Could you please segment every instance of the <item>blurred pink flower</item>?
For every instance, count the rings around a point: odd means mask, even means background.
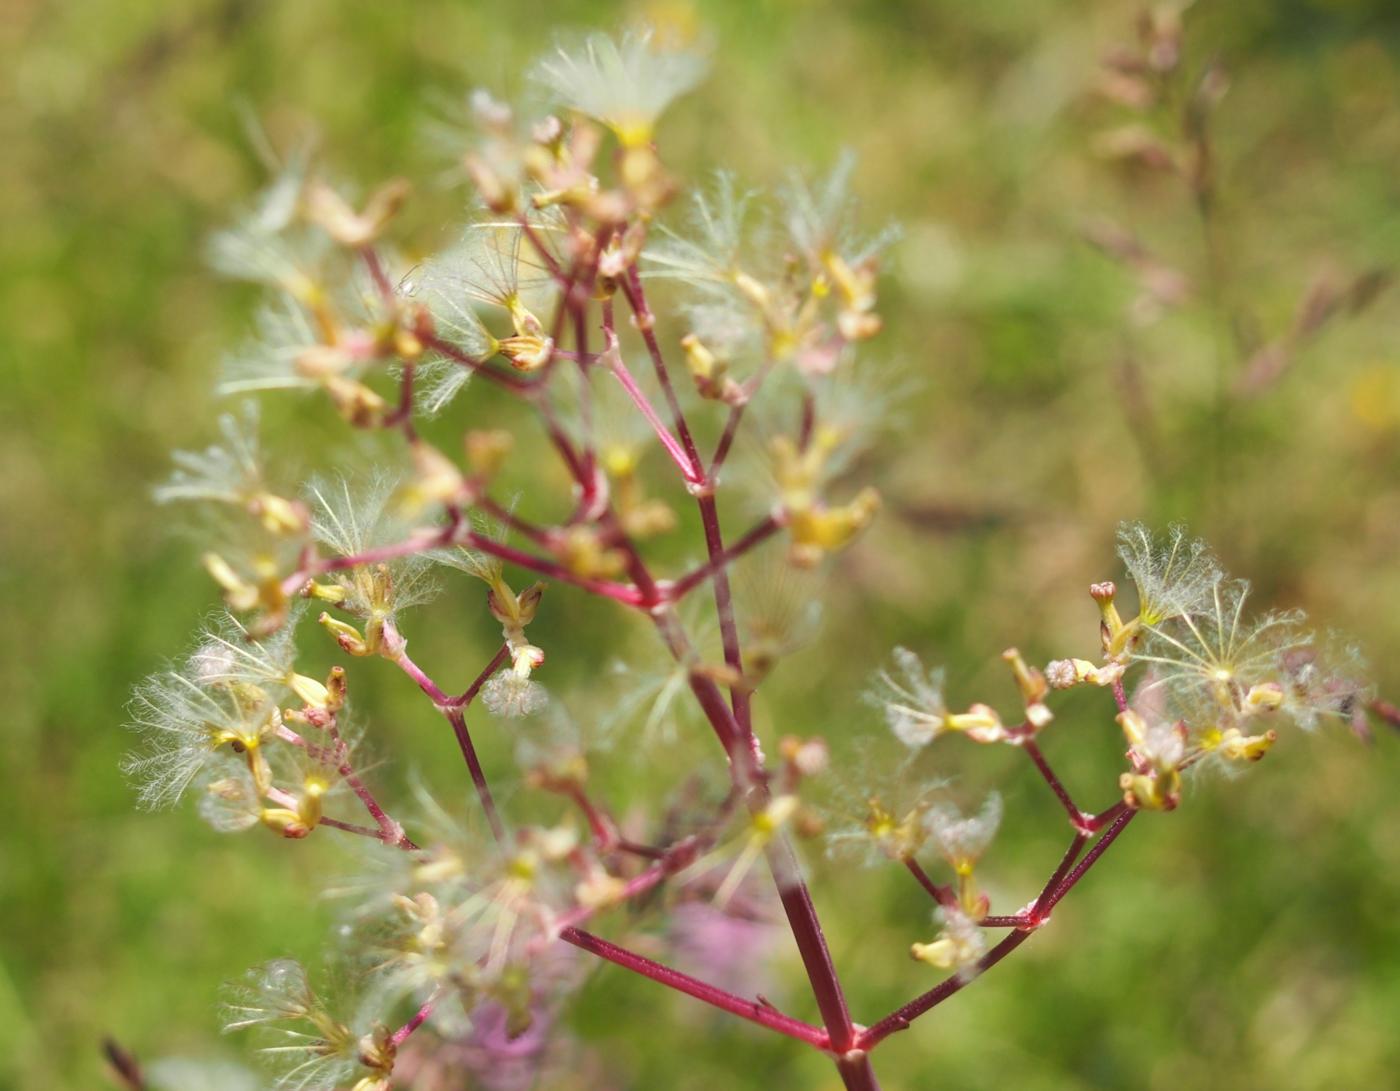
[[[773,924],[755,913],[745,913],[732,906],[726,911],[707,901],[690,901],[677,906],[672,915],[669,932],[679,968],[716,986],[742,996],[754,996],[771,984],[770,960],[779,936]]]

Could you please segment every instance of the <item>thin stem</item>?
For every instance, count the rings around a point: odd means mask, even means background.
[[[836,1059],[837,1070],[847,1091],[880,1091],[880,1086],[872,1068],[867,1051],[854,1048]]]
[[[533,401],[548,438],[580,489],[586,492],[596,487],[586,463],[574,448],[549,401],[543,385]]]
[[[382,300],[387,303],[392,302],[394,295],[394,290],[389,280],[382,261],[377,251],[371,246],[367,246],[360,249],[360,253]]]
[[[390,1036],[390,1042],[393,1047],[398,1047],[429,1018],[436,1005],[444,994],[444,987],[438,986],[430,995],[414,1016]]]
[[[1030,923],[1037,925],[1044,922],[1051,903],[1050,899],[1070,870],[1075,864],[1089,838],[1087,833],[1081,831],[1076,833],[1057,867],[1045,884],[1037,898],[1029,914]]]
[[[480,690],[489,679],[506,661],[510,655],[509,645],[503,643],[494,656],[462,694],[449,700],[447,706],[465,709],[473,701]]]
[[[918,862],[912,857],[907,857],[902,860],[906,868],[920,885],[939,905],[951,908],[957,904],[957,896],[949,885],[935,883]]]
[[[1033,930],[1043,925],[1048,918],[1048,901],[1078,859],[1090,834],[1080,831],[1075,834],[1060,863],[1045,884],[1030,910],[1010,916],[986,916],[978,923],[985,927],[1008,927]]]
[[[385,844],[397,844],[406,840],[402,826],[394,820],[384,811],[368,788],[347,763],[340,766],[338,772],[365,807],[367,811],[379,826],[379,837]]]
[[[747,1000],[577,928],[566,928],[559,937],[572,945],[665,986],[759,1025],[820,1049],[827,1049],[829,1045],[826,1031],[786,1015],[757,1000]]]
[[[548,530],[520,517],[508,508],[486,495],[481,495],[475,499],[475,507],[488,514],[499,523],[516,531],[543,548],[551,548],[551,536]]]
[[[525,214],[521,213],[518,217],[518,222],[526,239],[544,263],[551,276],[558,280],[564,288],[565,297],[574,282],[572,277],[566,276],[557,259],[547,248],[533,225]]]
[[[650,866],[626,883],[613,904],[622,904],[651,890],[680,869],[671,859],[664,859]],[[560,934],[589,920],[605,907],[593,905],[580,905],[560,914],[555,918],[553,928],[556,934]],[[686,864],[694,857],[687,857]]]
[[[1390,702],[1378,698],[1372,700],[1368,706],[1371,712],[1393,728],[1400,729],[1400,708]]]
[[[335,716],[331,715],[326,721],[324,728],[332,740],[340,760],[337,772],[360,800],[379,828],[380,839],[386,844],[404,844],[416,848],[407,838],[402,825],[396,821],[382,808],[369,788],[353,770],[348,757],[349,748],[340,734]]]
[[[811,389],[803,389],[798,435],[798,449],[804,452],[809,449],[816,425],[816,401]]]
[[[480,688],[504,661],[509,652],[508,646],[503,645],[481,673],[468,691],[460,698],[449,697],[409,656],[405,650],[401,650],[394,661],[419,687],[451,724],[484,812],[497,843],[504,841],[505,831],[465,721],[465,709]],[[400,645],[405,642],[392,621],[386,621],[385,631],[398,638]]]
[[[400,427],[405,437],[411,444],[417,441],[417,433],[412,421],[416,365],[413,359],[403,360],[400,382],[400,397],[398,407],[384,419],[384,426],[389,427]]]
[[[400,651],[394,661],[439,708],[450,703],[451,699],[409,656],[406,651]],[[397,628],[392,621],[386,621],[384,626],[386,633],[391,631],[397,634]]]
[[[812,900],[787,837],[780,831],[766,846],[765,855],[833,1050],[844,1055],[853,1048],[856,1031]],[[724,700],[713,680],[692,671],[689,678],[690,687],[730,759],[731,773],[736,789],[745,793],[750,811],[757,813],[766,808],[771,798],[764,779],[761,752],[744,742],[754,739],[751,732],[740,726],[734,711]],[[672,655],[681,663],[687,663],[691,647],[672,611],[653,611],[653,618]],[[850,1058],[841,1072],[849,1088],[873,1088],[878,1086],[866,1060]],[[646,568],[628,542],[634,578],[645,587]]]
[[[338,762],[336,772],[352,790],[376,823],[378,829],[372,830],[324,818],[319,821],[333,827],[358,832],[364,830],[385,843],[416,851],[418,846],[406,836],[402,826],[387,814],[368,787],[354,771],[349,759],[349,749],[338,729],[335,716],[331,714],[314,722],[330,737],[331,746],[322,748],[309,743],[304,737],[283,724],[278,729],[278,737],[313,754]],[[266,795],[283,806],[296,809],[296,799],[279,789],[269,788]]]
[[[568,797],[583,814],[598,852],[607,853],[617,847],[619,839],[615,822],[591,800],[585,790],[580,785],[574,784],[567,792]]]
[[[1128,809],[1127,804],[1122,800],[1099,814],[1085,818],[1084,829],[1091,833],[1096,832],[1113,822]]]
[[[324,816],[319,819],[318,825],[340,830],[360,836],[368,837],[377,840],[381,840],[380,831],[371,827],[345,822]]]
[[[722,647],[726,663],[735,673],[737,680],[730,688],[731,705],[740,728],[748,738],[752,749],[755,745],[752,729],[750,707],[750,692],[742,681],[743,663],[727,565],[732,558],[727,557],[718,516],[716,501],[712,491],[699,496],[697,500],[713,575],[713,589]]]
[[[774,516],[768,516],[731,545],[717,549],[708,560],[687,574],[672,582],[667,590],[669,598],[673,601],[678,600],[711,575],[718,573],[734,561],[778,532],[781,525]]]
[[[628,853],[646,859],[654,860],[664,858],[666,854],[666,850],[658,847],[644,844],[624,838],[618,838],[615,843],[615,848],[619,851]]]
[[[598,358],[589,351],[588,325],[586,307],[576,308],[573,315],[573,325],[579,383],[578,408],[585,455],[585,465],[591,480],[596,472],[596,445],[593,394],[590,375],[587,364],[596,362]]]
[[[512,373],[503,372],[491,367],[484,361],[476,359],[434,334],[428,333],[420,333],[420,339],[425,347],[445,357],[496,384],[519,395],[530,394],[536,386],[536,382]]]
[[[1003,959],[1033,934],[1035,927],[1022,927],[1015,919],[997,918],[996,924],[1010,923],[1017,929],[1004,938],[976,963],[974,975],[954,974],[934,988],[901,1007],[863,1032],[858,1038],[857,1047],[869,1051],[891,1033],[907,1028],[913,1020],[960,990],[974,978]],[[1082,835],[1077,835],[1056,873],[1064,876],[1057,881],[1054,875],[1031,912],[1042,923],[1056,904],[1081,880],[1108,849],[1137,812],[1124,809],[1079,863],[1066,874],[1062,874],[1083,845]]]
[[[974,974],[954,974],[932,989],[901,1007],[862,1032],[858,1040],[858,1048],[868,1052],[892,1033],[907,1029],[912,1021],[959,991],[979,975],[994,966],[1028,939],[1033,933],[1029,931],[1014,931],[1005,937],[977,962]]]
[[[1088,816],[1079,809],[1039,748],[1032,737],[1026,736],[1019,746],[1031,759],[1043,778],[1053,791],[1068,815],[1072,825],[1077,830],[1081,830]]]
[[[709,466],[707,477],[712,486],[717,484],[719,475],[734,443],[746,406],[742,403],[731,407],[724,428]]]
[[[319,559],[313,557],[281,583],[283,593],[290,595],[301,591],[309,581],[319,575],[367,565],[382,563],[396,558],[415,554],[447,544],[451,540],[453,529],[450,525],[439,530],[428,528],[416,532],[404,541],[351,554]]]
[[[691,465],[699,469],[702,464],[693,438],[679,403],[655,334],[655,318],[648,305],[638,270],[634,264],[628,271],[621,283],[651,359],[661,389],[672,414],[674,427]]]
[[[607,349],[604,357],[611,372],[648,424],[689,485],[698,485],[706,479],[698,457],[693,456],[671,433],[627,367],[622,357],[615,329],[611,300],[603,303],[603,326]]]
[[[459,707],[450,707],[442,709],[452,727],[483,810],[497,843],[504,843],[506,838],[504,826],[498,812],[465,721],[464,710]]]
[[[1072,890],[1102,856],[1132,820],[1138,812],[1126,808],[1109,826],[1104,833],[1074,869],[1064,878],[1056,889],[1045,901],[1043,911],[1048,912]]]
[[[648,599],[637,587],[578,575],[561,564],[523,551],[468,530],[461,536],[461,543],[521,567],[631,606],[643,606],[648,604]]]

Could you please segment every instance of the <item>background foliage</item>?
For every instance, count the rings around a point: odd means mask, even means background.
[[[667,162],[694,179],[718,164],[757,184],[855,148],[870,215],[905,225],[884,289],[888,352],[901,426],[857,471],[880,480],[890,503],[877,528],[830,573],[831,606],[821,638],[776,675],[761,708],[766,723],[829,736],[839,753],[875,727],[857,698],[863,677],[897,641],[949,666],[952,700],[1013,699],[996,653],[1013,641],[1035,660],[1093,649],[1097,618],[1084,586],[1109,575],[1115,522],[1186,520],[1273,604],[1299,606],[1363,640],[1385,693],[1397,692],[1400,639],[1400,369],[1394,293],[1325,332],[1263,396],[1220,408],[1223,334],[1203,283],[1201,233],[1180,187],[1105,163],[1095,137],[1122,117],[1092,93],[1105,49],[1132,36],[1134,6],[1117,2],[738,0],[647,5],[529,0],[393,4],[16,0],[0,28],[8,87],[0,137],[0,565],[5,821],[0,824],[0,1085],[54,1088],[99,1086],[98,1038],[109,1031],[144,1055],[212,1051],[216,986],[265,956],[316,952],[335,914],[314,893],[334,863],[308,845],[219,837],[192,819],[137,814],[117,768],[128,687],[182,642],[214,600],[189,543],[146,498],[173,445],[200,446],[213,432],[212,369],[248,322],[250,299],[202,269],[200,241],[261,178],[240,121],[248,110],[285,142],[314,126],[343,173],[366,184],[394,172],[431,178],[441,165],[424,143],[422,118],[436,99],[477,83],[511,93],[552,27],[610,26],[639,13],[700,21],[718,43],[713,78],[666,119]],[[1137,822],[1120,855],[1070,900],[1028,950],[881,1052],[888,1087],[1329,1088],[1387,1084],[1399,1066],[1400,858],[1397,739],[1384,735],[1370,748],[1336,735],[1290,739],[1243,782],[1195,782],[1180,813]],[[1218,56],[1233,78],[1217,117],[1227,301],[1266,334],[1286,327],[1320,269],[1346,276],[1393,262],[1400,230],[1400,15],[1387,0],[1235,0],[1201,3],[1187,15],[1190,66]],[[597,1083],[614,1086],[822,1086],[826,1064],[605,969],[590,984],[575,1023],[585,1039],[616,1019],[647,1030],[609,1043]],[[815,889],[859,1017],[870,1021],[930,982],[904,950],[929,924],[922,894],[896,872]],[[950,747],[970,789],[1001,781],[1011,817],[991,866],[1003,904],[1017,905],[1060,847],[1053,799],[1020,768]],[[1148,325],[1128,319],[1134,278],[1084,241],[1084,225],[1107,218],[1132,228],[1194,280],[1196,300]],[[370,711],[382,752],[407,759],[380,775],[454,768],[444,728],[384,665]],[[1111,798],[1115,742],[1068,736],[1103,731],[1102,709],[1078,724],[1071,705],[1045,741],[1087,803]],[[442,623],[414,639],[444,674],[485,660],[495,637],[476,611],[467,627]],[[268,404],[274,448],[336,451],[343,438],[293,399]],[[409,240],[426,250],[449,238],[462,194],[425,187],[409,215]],[[610,620],[560,591],[548,611],[558,649]],[[594,687],[598,661],[557,652],[550,665],[567,690]]]

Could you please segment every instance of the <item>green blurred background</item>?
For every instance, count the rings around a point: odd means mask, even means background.
[[[1117,520],[1188,521],[1269,604],[1298,605],[1363,643],[1384,694],[1400,692],[1400,363],[1395,292],[1330,325],[1261,393],[1221,398],[1238,358],[1289,328],[1309,288],[1388,266],[1400,245],[1400,11],[1388,0],[1202,1],[1186,15],[1188,71],[1218,57],[1232,77],[1215,122],[1219,178],[1216,290],[1192,201],[1172,179],[1106,160],[1103,135],[1130,119],[1097,93],[1105,52],[1134,35],[1132,3],[1022,0],[697,0],[692,6],[490,0],[404,4],[11,0],[0,29],[7,80],[0,112],[0,602],[0,777],[0,1086],[52,1089],[104,1087],[97,1042],[111,1032],[144,1057],[219,1052],[213,1007],[219,983],[273,954],[315,955],[336,914],[316,894],[336,860],[316,846],[214,835],[190,814],[139,815],[116,766],[127,745],[122,708],[132,683],[178,651],[213,600],[190,543],[147,498],[173,447],[208,443],[217,410],[209,389],[218,356],[245,332],[254,300],[203,270],[200,243],[261,181],[241,120],[250,111],[284,144],[314,125],[337,168],[366,185],[393,172],[430,179],[441,169],[421,124],[433,101],[479,83],[509,94],[556,28],[611,27],[636,16],[695,17],[715,38],[714,76],[669,115],[661,134],[668,164],[692,179],[721,164],[760,184],[855,148],[869,219],[903,224],[884,287],[892,382],[915,382],[892,435],[859,466],[889,501],[878,527],[830,572],[827,628],[764,692],[765,721],[848,744],[877,728],[857,698],[865,675],[900,641],[949,666],[953,701],[1014,701],[996,653],[1014,641],[1031,658],[1093,653],[1097,623],[1084,586],[1117,573],[1110,545]],[[1196,782],[1177,815],[1147,817],[1029,948],[877,1055],[887,1088],[1349,1088],[1394,1086],[1400,1066],[1400,808],[1397,739],[1384,732],[1368,747],[1342,732],[1290,738],[1244,779]],[[574,1024],[598,1054],[598,1087],[832,1087],[824,1061],[606,970],[588,984]],[[904,952],[930,929],[923,896],[899,873],[838,882],[815,860],[815,888],[858,1017],[869,1022],[933,982]],[[969,787],[1001,785],[1010,816],[987,877],[1002,906],[1020,905],[1061,849],[1054,799],[1017,764],[952,744],[946,754]],[[409,766],[451,770],[452,740],[385,668],[367,704],[391,786]],[[1116,758],[1098,696],[1068,702],[1045,744],[1087,800],[1110,799]],[[1127,227],[1192,283],[1186,302],[1157,316],[1139,303],[1139,275],[1084,241],[1087,224]],[[475,616],[415,629],[415,646],[452,681],[492,647],[492,628]],[[426,185],[406,222],[412,246],[436,246],[461,214],[461,193]],[[304,402],[269,404],[275,448],[340,443]],[[559,592],[556,629],[608,625],[608,616]],[[573,688],[587,688],[601,662],[565,654],[550,661]],[[774,996],[808,1016],[789,964]],[[503,769],[507,744],[487,738],[487,761]]]

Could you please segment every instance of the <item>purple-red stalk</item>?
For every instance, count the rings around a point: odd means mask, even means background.
[[[577,928],[566,928],[561,933],[561,939],[579,948],[665,986],[759,1025],[823,1050],[829,1048],[826,1031],[786,1015],[760,1001],[742,998]]]

